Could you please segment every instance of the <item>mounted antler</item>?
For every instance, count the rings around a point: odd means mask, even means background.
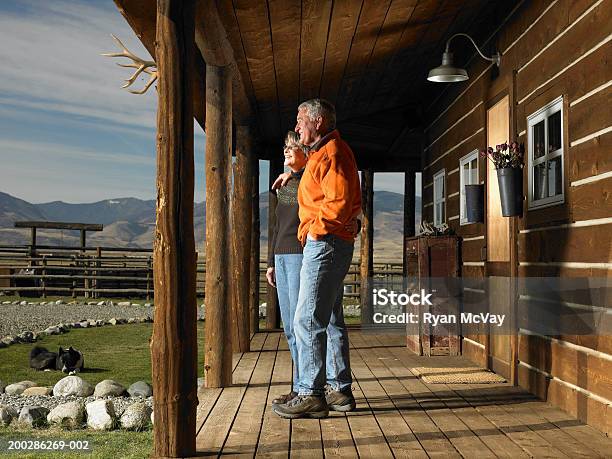
[[[122,52],[112,53],[105,53],[101,56],[112,57],[125,57],[131,59],[134,63],[126,64],[117,63],[120,67],[136,68],[137,70],[133,73],[131,77],[125,80],[126,82],[121,88],[127,88],[132,85],[138,76],[143,72],[151,76],[150,78],[143,88],[143,89],[139,91],[130,89],[129,92],[136,94],[144,94],[155,81],[158,75],[155,61],[150,61],[144,60],[131,52],[124,45],[115,35],[111,34],[112,37],[118,44],[122,48]],[[150,69],[155,67],[155,70]]]

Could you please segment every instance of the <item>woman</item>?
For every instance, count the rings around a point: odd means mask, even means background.
[[[297,237],[297,231],[299,224],[297,195],[299,183],[307,161],[305,149],[299,142],[299,137],[295,132],[289,131],[285,139],[284,156],[284,166],[290,169],[288,180],[284,186],[277,190],[272,190],[277,194],[276,220],[268,257],[268,267],[266,275],[269,284],[277,288],[277,292],[281,317],[289,348],[294,364],[293,386],[292,391],[273,400],[273,404],[280,404],[285,403],[297,395],[296,386],[298,380],[297,369],[297,350],[295,337],[293,331],[293,322],[298,299],[300,280],[300,271],[302,264],[302,246]]]

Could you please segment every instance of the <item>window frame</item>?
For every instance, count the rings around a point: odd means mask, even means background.
[[[534,210],[559,205],[565,203],[565,144],[564,111],[563,96],[558,97],[527,117],[528,157],[528,210]],[[561,193],[554,196],[549,196],[539,199],[534,199],[534,167],[557,157],[561,157]],[[558,111],[560,114],[560,148],[552,152],[548,152],[549,138],[549,128],[548,119]],[[545,152],[540,158],[534,159],[534,137],[531,129],[543,120],[544,122]],[[546,170],[546,180],[545,185],[548,187],[549,178]]]
[[[433,179],[432,185],[433,189],[433,223],[435,227],[439,227],[446,222],[446,176],[445,169],[442,169],[434,174]],[[438,214],[437,209],[437,204],[442,204],[444,208],[444,219],[437,223]],[[436,197],[436,183],[438,180],[442,180],[442,197]]]
[[[465,185],[475,185],[479,184],[479,151],[476,149],[459,159],[459,164],[460,184],[459,193],[460,207],[460,211],[459,215],[460,225],[467,225],[472,223],[467,221],[466,209],[465,194]],[[475,159],[476,161],[476,183],[464,183],[464,179],[463,168],[465,164],[469,164]]]

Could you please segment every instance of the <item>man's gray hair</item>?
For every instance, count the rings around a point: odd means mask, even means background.
[[[336,111],[334,105],[325,99],[314,98],[316,99],[311,99],[304,102],[299,105],[298,110],[306,109],[306,113],[310,120],[314,120],[319,117],[323,118],[325,127],[330,131],[336,128]]]

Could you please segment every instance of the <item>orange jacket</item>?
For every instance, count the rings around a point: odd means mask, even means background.
[[[357,165],[352,151],[346,142],[341,139],[338,131],[334,130],[319,141],[310,154],[298,190],[298,196],[300,224],[298,230],[298,238],[304,245],[308,233],[316,239],[328,234],[334,234],[341,238],[352,242],[355,236],[350,230],[349,223],[358,216],[361,211],[361,191]]]

